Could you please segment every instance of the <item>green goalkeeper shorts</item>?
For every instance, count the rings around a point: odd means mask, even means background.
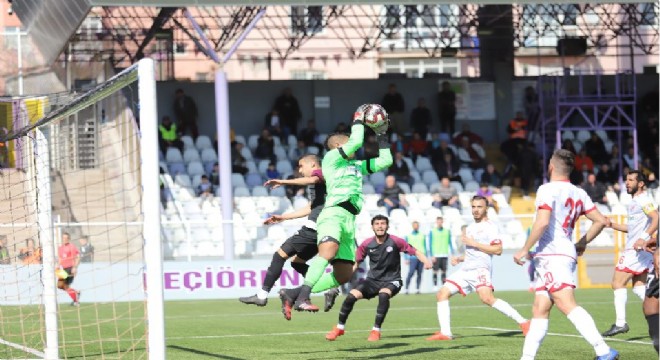
[[[338,240],[339,248],[335,259],[340,260],[355,261],[356,246],[355,235],[355,220],[356,216],[352,214],[343,208],[338,206],[332,206],[323,208],[317,220],[317,240],[319,244],[327,240],[328,237]]]

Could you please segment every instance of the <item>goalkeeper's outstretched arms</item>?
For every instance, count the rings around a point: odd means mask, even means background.
[[[362,147],[364,139],[364,131],[365,133],[363,118],[364,120],[364,112],[366,109],[366,105],[363,105],[358,108],[354,114],[353,119],[353,124],[351,128],[351,133],[349,138],[347,142],[339,148],[339,152],[343,152],[341,157],[348,158],[352,157],[359,148]]]
[[[390,144],[388,140],[388,136],[385,134],[377,134],[377,141],[379,145],[379,156],[376,158],[369,159],[362,162],[362,174],[369,174],[383,170],[388,168],[392,165],[393,161],[392,154],[390,148]]]

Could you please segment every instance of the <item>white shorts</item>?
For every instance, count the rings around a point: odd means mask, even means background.
[[[629,273],[634,275],[638,275],[649,272],[653,269],[653,258],[652,254],[646,251],[637,251],[633,249],[626,249],[621,255],[615,268],[616,271]]]
[[[452,295],[459,291],[464,296],[475,291],[479,288],[485,286],[493,289],[491,281],[491,270],[484,268],[478,268],[480,269],[460,270],[454,273],[445,280],[445,284],[451,291]]]
[[[534,288],[537,292],[544,291],[551,293],[568,287],[575,288],[576,284],[574,274],[576,267],[576,261],[569,257],[559,256],[537,256],[533,258],[535,269],[535,281]]]

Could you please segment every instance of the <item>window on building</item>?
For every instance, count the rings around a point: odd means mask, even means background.
[[[315,34],[321,32],[323,29],[323,6],[291,6],[291,29],[294,34]]]
[[[411,59],[385,59],[383,63],[383,68],[385,73],[405,73],[408,78],[422,78],[425,73],[446,73],[451,74],[452,77],[460,77],[460,64],[458,59],[433,59],[427,58],[417,59],[413,58]]]
[[[291,70],[291,80],[323,80],[327,79],[326,73],[321,70]]]

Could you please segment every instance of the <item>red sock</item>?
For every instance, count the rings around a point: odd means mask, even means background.
[[[70,288],[66,290],[67,292],[74,302],[77,302],[77,293],[75,289],[71,288]]]

